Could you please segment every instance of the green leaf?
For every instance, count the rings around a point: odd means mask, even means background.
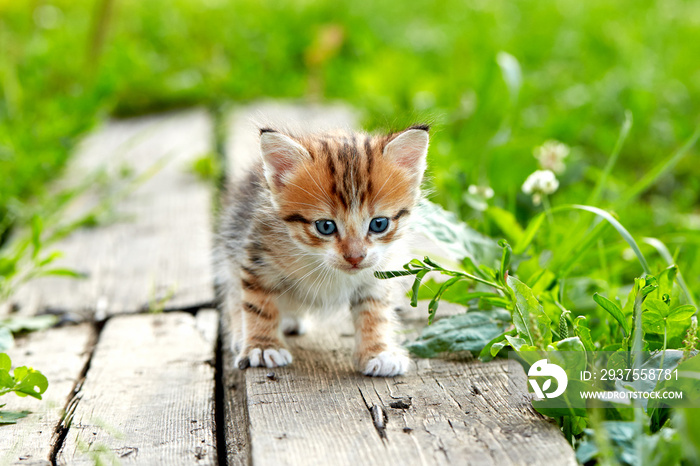
[[[673,292],[673,285],[678,273],[678,266],[673,265],[668,267],[654,277],[657,279],[658,287],[655,291],[652,297],[661,299],[665,295],[672,296]]]
[[[374,273],[374,276],[379,279],[389,279],[397,277],[404,276],[415,275],[420,271],[412,271],[404,270],[402,271],[378,271]]]
[[[498,295],[490,292],[480,291],[469,291],[473,284],[466,279],[456,283],[446,290],[442,296],[441,300],[466,306],[475,299],[482,298],[486,298],[503,299]],[[426,280],[424,279],[418,293],[418,300],[430,300],[435,294],[442,284],[432,279]]]
[[[437,321],[432,325],[423,329],[421,336],[416,340],[408,344],[407,347],[411,353],[419,357],[427,358],[434,357],[441,353],[446,352],[468,351],[479,352],[493,339],[503,333],[505,329],[509,324],[509,314],[504,310],[497,310],[488,312],[474,311],[459,315],[444,318]]]
[[[424,277],[429,271],[428,268],[420,271],[416,274],[414,282],[412,286],[412,291],[410,305],[413,307],[417,307],[417,304],[421,282]]]
[[[49,276],[62,276],[71,278],[82,279],[86,278],[87,274],[79,272],[74,270],[63,268],[57,268],[53,269],[46,269],[38,271],[34,276],[36,277]]]
[[[518,279],[512,276],[508,276],[507,281],[507,285],[513,294],[514,308],[512,315],[513,322],[521,337],[525,338],[529,345],[543,347],[551,341],[551,336],[550,321],[544,312],[542,305],[538,302],[530,288]]]
[[[32,259],[35,259],[39,253],[41,249],[41,234],[43,229],[43,225],[42,220],[37,214],[32,219],[31,225],[32,229],[31,236],[32,248]]]
[[[515,246],[512,252],[517,255],[522,254],[526,251],[528,247],[531,243],[542,224],[545,217],[543,212],[532,219],[523,233],[520,239]]]
[[[509,266],[512,252],[510,245],[504,240],[502,240],[498,243],[503,249],[500,267],[500,279],[503,279],[505,276]]]
[[[654,247],[668,265],[673,265],[674,261],[665,244],[656,238],[650,238],[648,237],[641,239],[646,243]],[[677,281],[679,286],[683,291],[688,301],[693,305],[697,307],[693,294],[689,289],[679,269],[677,272]]]
[[[459,281],[465,279],[459,276],[458,277],[454,277],[447,281],[442,284],[442,285],[430,302],[428,307],[429,311],[429,318],[428,322],[430,326],[432,323],[438,308],[438,303],[442,296],[445,291],[450,287]]]
[[[486,216],[492,221],[493,221],[500,230],[509,240],[515,244],[521,241],[524,233],[522,228],[512,213],[499,207],[491,206],[485,212]]]
[[[688,320],[695,314],[696,310],[692,305],[685,304],[676,307],[670,311],[669,317],[669,321],[674,322],[684,322]]]
[[[654,298],[649,298],[643,302],[646,309],[642,314],[643,322],[643,330],[650,333],[663,334],[666,328],[669,336],[678,335],[682,334],[689,327],[691,318],[695,313],[695,308],[690,305],[681,305],[672,309],[662,300]]]
[[[505,338],[513,349],[516,351],[520,351],[524,346],[528,346],[526,340],[522,338],[514,336],[509,335],[505,335]]]
[[[506,345],[506,336],[508,335],[512,336],[516,334],[516,329],[512,329],[507,332],[505,332],[495,337],[484,347],[479,355],[479,359],[483,362],[489,361],[495,357],[498,352],[502,347],[502,346],[494,353],[492,349],[495,345]]]
[[[31,411],[0,411],[0,425],[5,425],[16,424],[19,419],[26,417]]]
[[[692,316],[696,313],[696,309],[692,306],[687,304],[678,306],[671,310],[667,318],[669,336],[683,335],[690,325]]]
[[[47,314],[35,316],[16,316],[0,321],[0,326],[8,329],[13,333],[38,331],[53,327],[59,320],[58,316]]]
[[[661,300],[652,298],[650,298],[644,302],[645,309],[642,315],[642,327],[645,332],[659,334],[663,334],[666,327],[667,326],[665,320],[669,312],[668,305]]]
[[[617,321],[623,330],[625,338],[630,334],[630,326],[621,309],[618,304],[599,294],[595,293],[593,297],[594,301],[600,305],[604,309]]]
[[[42,267],[47,265],[59,258],[62,257],[63,253],[59,251],[53,251],[48,255],[44,257],[37,262],[37,266]]]
[[[28,395],[38,399],[42,399],[41,395],[45,392],[48,387],[48,381],[44,375],[33,369],[22,366],[15,369],[14,372],[14,377],[17,382],[14,390],[19,395]]]
[[[11,368],[11,360],[9,356],[5,353],[0,353],[0,370],[8,371],[9,372]]]
[[[578,336],[584,345],[586,351],[591,352],[595,351],[595,347],[592,340],[590,330],[585,324],[585,320],[586,318],[582,316],[578,316],[574,321],[573,326],[575,335]]]

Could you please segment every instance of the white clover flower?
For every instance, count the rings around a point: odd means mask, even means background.
[[[493,189],[489,186],[478,186],[473,184],[468,187],[468,193],[475,196],[479,196],[485,199],[489,199],[493,198],[494,194]]]
[[[566,166],[563,160],[570,154],[570,148],[565,144],[555,140],[548,140],[543,144],[533,149],[533,155],[539,162],[540,167],[545,170],[550,170],[556,173],[561,173],[565,170]]]
[[[539,205],[542,199],[542,195],[548,195],[553,193],[559,188],[559,183],[554,173],[550,170],[537,170],[526,179],[522,186],[522,190],[525,194],[533,196],[532,197],[534,205]]]

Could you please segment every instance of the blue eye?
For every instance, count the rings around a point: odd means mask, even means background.
[[[325,235],[329,235],[333,234],[336,230],[336,226],[334,222],[330,220],[319,220],[315,222],[316,229],[322,234]]]
[[[384,232],[388,227],[389,223],[389,219],[385,217],[379,217],[371,220],[369,228],[371,232],[379,233]]]

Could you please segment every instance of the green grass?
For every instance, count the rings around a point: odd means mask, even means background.
[[[198,104],[215,106],[227,100],[241,101],[263,96],[347,100],[363,110],[368,128],[398,127],[419,119],[434,123],[431,161],[436,200],[487,232],[496,228],[462,201],[462,194],[469,184],[489,184],[496,192],[495,203],[512,212],[522,223],[537,211],[518,190],[527,175],[537,167],[531,149],[551,137],[572,145],[571,161],[553,203],[580,203],[586,199],[611,154],[627,109],[635,122],[602,194],[600,206],[612,206],[628,188],[684,143],[698,124],[700,84],[693,47],[700,9],[696,2],[576,1],[539,2],[481,1],[412,2],[409,7],[400,2],[307,1],[291,2],[160,0],[145,2],[114,0],[111,15],[99,23],[98,2],[76,1],[37,2],[0,0],[0,172],[0,214],[22,217],[21,202],[42,193],[45,183],[55,177],[80,134],[108,114],[124,116]],[[680,261],[697,262],[697,202],[700,189],[700,168],[693,162],[694,148],[675,167],[641,192],[642,200],[619,209],[620,220],[632,230],[664,240],[673,252],[681,249]],[[510,95],[496,60],[502,50],[519,60],[523,82],[516,100]],[[697,286],[699,270],[688,270],[689,283]],[[103,25],[101,35],[93,33],[93,21]]]

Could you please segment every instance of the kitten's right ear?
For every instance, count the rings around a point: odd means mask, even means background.
[[[264,167],[265,176],[271,188],[276,189],[282,188],[289,180],[292,173],[297,166],[307,160],[311,160],[311,156],[305,148],[289,137],[273,130],[265,129],[261,130],[260,144]]]
[[[384,148],[384,156],[388,159],[408,170],[417,178],[419,183],[426,168],[426,160],[429,142],[428,125],[413,126],[402,132],[392,139]]]

